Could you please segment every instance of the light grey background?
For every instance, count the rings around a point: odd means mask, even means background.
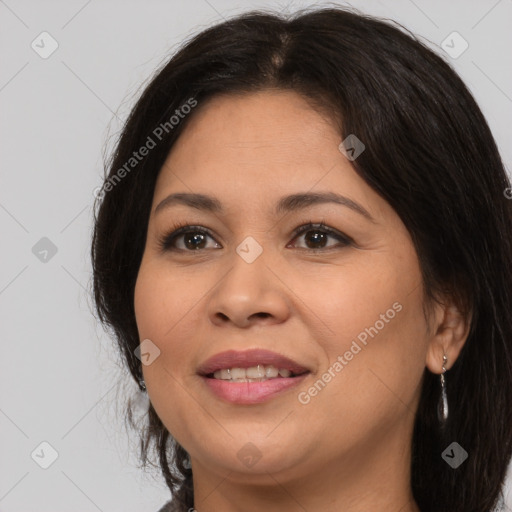
[[[133,103],[141,84],[184,38],[226,17],[256,7],[294,10],[311,2],[211,0],[166,1],[76,0],[70,1],[0,0],[1,54],[0,81],[0,148],[1,168],[0,213],[1,244],[0,295],[2,354],[0,361],[0,512],[138,511],[155,512],[170,495],[156,473],[145,475],[137,467],[135,438],[125,435],[121,417],[124,394],[136,388],[123,375],[110,339],[100,330],[90,312],[89,285],[91,270],[88,254],[92,221],[93,190],[101,184],[102,152],[109,134],[115,135]],[[367,13],[394,19],[438,47],[452,31],[458,31],[470,46],[458,59],[446,56],[470,88],[485,113],[509,170],[512,157],[509,127],[512,111],[512,69],[510,64],[512,0],[471,1],[367,0],[351,4]],[[46,30],[60,45],[46,60],[30,47],[33,40],[42,47],[40,33]],[[57,247],[57,254],[33,253],[32,247],[45,236]],[[49,469],[42,469],[30,456],[41,462],[50,462],[51,450],[39,444],[46,440],[59,454]],[[43,51],[49,51],[51,41],[46,38]]]

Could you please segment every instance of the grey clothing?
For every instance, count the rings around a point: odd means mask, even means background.
[[[167,501],[162,508],[157,511],[160,512],[181,512],[177,507],[174,502],[170,501]]]

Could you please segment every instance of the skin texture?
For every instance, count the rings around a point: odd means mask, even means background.
[[[217,96],[197,108],[192,119],[172,149],[157,180],[144,253],[135,289],[135,312],[141,341],[149,338],[160,350],[160,356],[142,369],[150,400],[168,430],[190,454],[194,479],[195,507],[199,512],[232,511],[418,511],[410,490],[410,446],[424,368],[441,373],[443,352],[448,356],[447,369],[453,365],[468,335],[468,325],[446,296],[443,305],[435,305],[428,326],[422,310],[423,288],[418,258],[408,232],[396,212],[357,175],[338,147],[342,140],[333,123],[295,92],[274,90],[242,95]],[[296,388],[257,405],[236,405],[222,401],[210,392],[196,372],[198,365],[213,355],[229,349],[242,350],[259,347],[279,352],[309,368],[312,373]],[[358,335],[381,319],[396,302],[402,308],[365,344],[306,405],[298,401],[298,392],[307,391],[349,348]],[[324,191],[342,194],[368,210],[375,222],[343,205],[325,203],[275,215],[274,208],[280,197],[295,193]],[[187,249],[185,244],[195,233],[179,237],[174,244],[183,251],[162,251],[158,240],[171,231],[175,222],[208,227],[215,237],[206,237],[200,250]],[[183,205],[173,205],[155,212],[155,207],[169,194],[178,192],[214,195],[224,206],[224,213],[214,213]],[[325,224],[354,240],[347,246],[331,235],[314,243],[315,230],[293,237],[294,230],[308,222]],[[264,252],[249,264],[235,250],[248,235],[256,240]],[[236,456],[248,442],[256,446],[261,458],[249,468]]]

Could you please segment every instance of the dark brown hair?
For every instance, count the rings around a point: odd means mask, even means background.
[[[464,312],[473,312],[470,334],[460,356],[446,376],[450,413],[445,430],[440,430],[436,415],[440,379],[426,368],[412,442],[412,491],[422,512],[490,512],[497,502],[512,452],[512,202],[503,195],[510,184],[489,127],[468,89],[447,63],[400,26],[341,8],[320,8],[286,16],[261,11],[248,13],[211,27],[188,41],[155,75],[129,115],[107,167],[110,181],[163,122],[167,122],[192,97],[200,105],[217,94],[245,93],[272,88],[295,91],[317,105],[328,106],[341,131],[341,140],[353,133],[366,144],[366,150],[353,162],[355,171],[396,210],[412,237],[422,269],[427,306],[442,292],[451,292]],[[156,178],[171,148],[194,114],[193,110],[174,127],[163,130],[156,146],[98,199],[92,246],[94,295],[99,319],[113,330],[129,372],[138,383],[142,379],[141,364],[134,354],[139,342],[133,302],[135,284],[144,248]],[[150,404],[142,437],[142,457],[145,462],[154,442],[161,469],[175,501],[184,511],[193,506],[192,472],[186,465],[187,452],[174,441]],[[454,470],[440,457],[444,449],[455,440],[470,454],[467,460]]]

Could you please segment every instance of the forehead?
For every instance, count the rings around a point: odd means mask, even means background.
[[[244,211],[252,217],[260,212],[273,212],[281,198],[294,194],[331,192],[343,195],[359,203],[375,218],[394,215],[391,208],[355,171],[352,164],[340,150],[341,136],[334,121],[323,112],[316,109],[303,97],[292,91],[276,91],[272,90],[240,95],[222,95],[211,98],[202,105],[197,106],[192,117],[170,152],[160,172],[155,189],[153,208],[171,193],[195,193],[211,195],[221,200],[228,215]]]
[[[213,97],[197,107],[183,132],[172,148],[162,169],[160,182],[170,183],[174,174],[186,174],[187,180],[221,181],[226,185],[254,180],[267,183],[303,179],[316,179],[334,166],[352,168],[338,150],[341,138],[333,122],[325,115],[314,109],[305,98],[292,91],[262,91],[240,95],[224,95]]]

